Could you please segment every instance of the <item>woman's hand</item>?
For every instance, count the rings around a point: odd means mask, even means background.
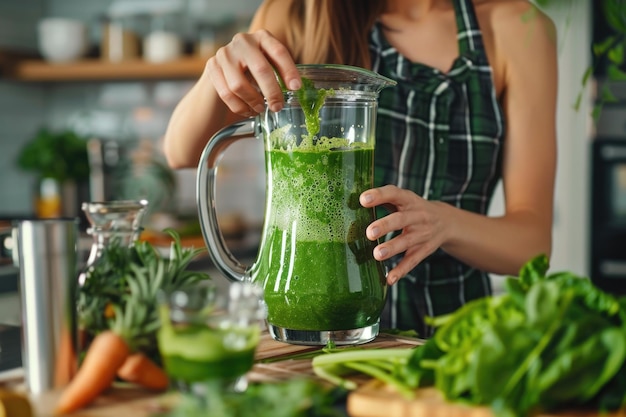
[[[381,187],[368,190],[362,193],[360,197],[360,202],[363,207],[385,206],[390,209],[392,213],[371,223],[366,230],[367,238],[373,241],[395,231],[402,231],[399,235],[388,241],[382,242],[374,248],[374,258],[383,261],[404,252],[403,258],[397,266],[387,273],[387,284],[392,285],[416,266],[445,242],[447,233],[446,224],[441,218],[439,207],[441,203],[428,201],[418,196],[413,192],[390,185]]]
[[[206,70],[219,96],[232,112],[247,117],[260,113],[265,109],[265,101],[271,111],[279,111],[283,106],[283,94],[276,76],[276,72],[282,77],[287,88],[294,90],[300,89],[301,83],[300,77],[290,53],[286,47],[266,30],[259,30],[252,33],[239,33],[234,36],[231,42],[219,49],[214,56],[209,59],[206,66]]]

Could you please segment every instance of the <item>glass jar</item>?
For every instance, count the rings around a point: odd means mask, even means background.
[[[140,54],[140,39],[136,31],[133,16],[115,15],[104,17],[103,22],[101,44],[101,58],[106,61],[117,62],[138,58]]]
[[[213,25],[209,23],[199,23],[196,33],[197,33],[197,40],[195,46],[195,52],[198,57],[206,59],[214,55],[219,47],[218,43],[217,28]]]
[[[150,32],[143,38],[143,59],[148,62],[155,63],[159,63],[174,60],[180,58],[183,54],[183,40],[179,32],[179,22],[180,16],[175,13],[158,13],[151,16]]]
[[[141,224],[148,205],[147,200],[120,200],[101,202],[84,202],[81,207],[90,225],[86,232],[93,237],[92,246],[85,265],[78,277],[77,312],[77,348],[79,363],[96,333],[109,328],[109,320],[114,314],[113,306],[120,301],[124,294],[121,285],[119,272],[123,267],[122,263],[128,260],[120,253],[112,251],[108,258],[102,258],[106,248],[113,243],[119,243],[119,248],[127,248],[133,245],[138,239],[142,230]]]

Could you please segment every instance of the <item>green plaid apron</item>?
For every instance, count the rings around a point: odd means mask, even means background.
[[[411,62],[400,54],[387,42],[379,23],[372,28],[370,43],[373,70],[398,82],[397,87],[382,89],[379,100],[375,163],[375,182],[377,186],[392,184],[411,190],[428,200],[439,200],[469,211],[483,214],[487,212],[495,187],[501,176],[502,145],[504,130],[503,114],[497,100],[490,67],[483,45],[481,33],[471,0],[453,0],[456,16],[460,54],[448,74],[419,63]],[[414,329],[423,337],[431,336],[433,330],[423,323],[424,316],[436,316],[452,312],[468,301],[491,294],[489,273],[472,268],[438,249],[389,290],[387,304],[381,318],[381,328]],[[389,261],[389,268],[400,261],[399,257]]]

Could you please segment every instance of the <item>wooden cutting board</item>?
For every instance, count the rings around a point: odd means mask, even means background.
[[[307,376],[316,378],[312,368],[311,359],[296,359],[280,360],[295,354],[311,352],[322,349],[318,347],[291,345],[275,341],[268,334],[264,334],[256,353],[257,362],[248,376],[251,381],[277,381],[289,379],[300,376]],[[424,340],[386,334],[379,334],[377,338],[373,341],[359,346],[370,349],[389,348],[412,348],[422,344]],[[267,363],[264,363],[265,360],[271,360]]]
[[[414,399],[407,399],[396,392],[393,388],[378,381],[370,381],[348,395],[347,410],[350,417],[486,417],[495,417],[489,407],[471,407],[467,405],[447,402],[437,389],[431,388],[417,390]],[[561,412],[553,414],[542,414],[534,417],[626,417],[626,409],[612,413],[602,413],[586,410],[574,410]]]
[[[83,409],[71,414],[71,417],[148,417],[158,411],[164,411],[170,408],[176,400],[176,394],[157,394],[138,388],[120,385],[117,385],[98,397],[93,403]],[[31,396],[31,400],[35,413],[35,417],[56,417],[54,413],[54,409],[62,390],[54,390],[35,396]]]

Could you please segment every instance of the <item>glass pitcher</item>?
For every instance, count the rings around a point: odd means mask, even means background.
[[[117,289],[116,284],[119,280],[117,268],[123,257],[113,261],[106,259],[106,263],[113,262],[106,267],[107,275],[103,275],[102,269],[98,270],[98,265],[101,261],[106,247],[117,240],[121,246],[131,247],[139,237],[142,230],[142,222],[148,207],[148,200],[114,200],[112,201],[103,201],[83,202],[81,207],[90,225],[86,232],[93,237],[91,248],[85,264],[79,273],[76,300],[77,318],[78,316],[76,345],[79,362],[81,362],[95,335],[109,327],[109,317],[106,312],[110,305],[111,298],[116,298],[115,291],[103,291],[104,280],[110,279],[112,287]],[[93,281],[94,273],[97,279]]]
[[[366,238],[365,229],[375,218],[374,210],[363,208],[358,201],[360,193],[373,187],[373,163],[377,101],[380,90],[396,82],[364,69],[342,65],[298,65],[304,86],[299,91],[284,91],[285,108],[275,113],[268,109],[256,117],[225,127],[210,139],[201,157],[197,173],[197,195],[200,223],[210,256],[218,269],[231,281],[254,281],[263,287],[270,335],[276,340],[294,344],[325,345],[330,341],[338,345],[365,343],[376,337],[386,294],[386,279],[383,265],[372,257],[375,244]],[[242,265],[230,252],[219,229],[215,207],[216,179],[219,159],[227,147],[235,141],[253,136],[264,142],[266,178],[266,197],[264,223],[258,255],[252,266]]]

